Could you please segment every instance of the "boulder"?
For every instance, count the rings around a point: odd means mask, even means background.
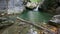
[[[26,7],[30,9],[35,9],[33,8],[37,7],[38,3],[30,2],[29,1],[26,5]]]
[[[54,15],[50,21],[49,22],[50,25],[59,26],[60,24],[60,15]]]

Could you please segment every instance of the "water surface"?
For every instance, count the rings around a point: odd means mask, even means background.
[[[19,17],[23,19],[28,20],[32,22],[38,23],[41,22],[46,22],[53,16],[51,14],[43,12],[37,11],[24,11]]]

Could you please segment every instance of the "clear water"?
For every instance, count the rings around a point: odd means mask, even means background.
[[[24,20],[31,21],[32,23],[34,23],[38,25],[42,24],[44,22],[44,23],[47,23],[49,19],[50,19],[52,16],[51,14],[48,13],[42,12],[41,11],[40,12],[39,11],[29,11],[29,10],[25,11],[19,17],[25,20]],[[27,34],[37,34],[38,33],[37,30],[35,29],[35,27],[32,26],[32,27],[29,27],[30,29],[27,30],[29,30]],[[31,26],[31,25],[30,26]],[[34,30],[35,29],[35,30]]]
[[[34,11],[38,11],[39,5],[33,10]]]
[[[52,15],[48,13],[43,12],[41,11],[42,12],[36,11],[24,11],[19,17],[23,19],[28,20],[33,22],[37,22],[35,23],[40,22],[44,22],[42,21],[47,22],[52,16]]]
[[[41,4],[37,6],[36,9],[32,10],[34,11],[30,10],[27,10],[23,12],[23,13],[19,15],[19,17],[25,20],[30,21],[33,23],[40,24],[43,22],[47,22],[52,16],[51,14],[40,11],[38,11],[38,7],[44,2],[41,0],[42,2],[39,3]],[[15,0],[10,0],[8,4],[8,8],[11,9],[15,10],[16,11],[20,10],[23,5],[21,4],[23,4],[21,0],[17,0],[13,1]],[[26,34],[37,34],[38,33],[34,27],[32,26],[31,28],[31,24],[29,28],[28,26],[25,30],[27,31],[28,29],[28,33]],[[34,1],[37,1],[38,3],[39,0],[38,1],[36,0]],[[33,0],[30,0],[32,1],[33,1]],[[24,31],[24,30],[23,29],[23,31]],[[21,34],[22,34],[22,33],[21,32]]]
[[[19,17],[25,20],[30,21],[33,23],[40,24],[43,22],[48,22],[48,20],[53,16],[51,14],[40,11],[38,11],[38,7],[39,7],[38,5],[37,8],[32,11],[33,10],[29,11],[31,10],[24,11],[21,15],[20,13]],[[20,9],[22,5],[22,1],[20,0],[10,0],[10,2],[8,3],[8,7],[9,9],[18,10],[16,11],[20,10]],[[22,31],[30,30],[27,32],[30,32],[26,34],[37,34],[37,33],[36,29],[32,26],[32,28],[30,24],[30,27],[27,28]],[[17,2],[16,3],[16,1],[17,1]],[[14,10],[14,12],[15,12],[15,11]],[[30,28],[30,29],[29,30],[29,28]]]

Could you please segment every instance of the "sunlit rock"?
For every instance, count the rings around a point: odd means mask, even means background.
[[[26,5],[26,7],[32,9],[36,7],[37,7],[38,3],[30,2],[29,1]]]
[[[54,16],[53,16],[52,20],[49,20],[56,23],[59,23],[60,25],[60,15],[56,15]]]

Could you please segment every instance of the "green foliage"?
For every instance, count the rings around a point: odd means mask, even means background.
[[[41,2],[43,0],[29,0],[32,2]]]

